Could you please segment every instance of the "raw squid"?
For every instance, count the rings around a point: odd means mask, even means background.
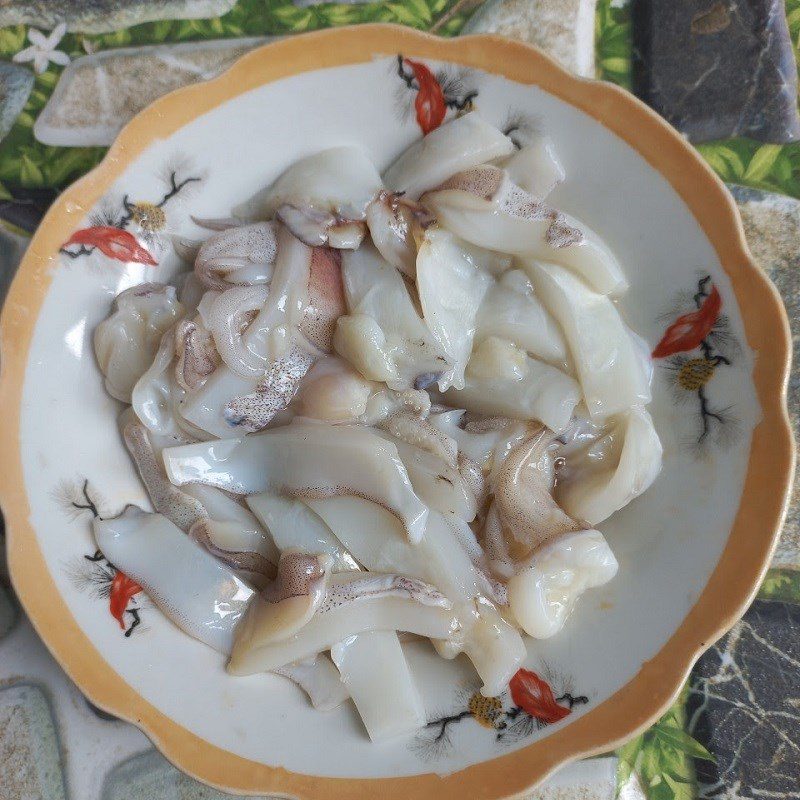
[[[425,212],[416,204],[411,204],[399,195],[390,192],[382,191],[368,206],[366,212],[366,220],[373,244],[385,260],[413,280],[416,275],[417,244],[415,240],[421,231],[423,224],[427,221]]]
[[[565,171],[558,157],[552,142],[548,137],[541,135],[535,137],[533,141],[523,146],[502,163],[510,179],[521,188],[540,199],[545,199],[553,189],[565,180]]]
[[[481,691],[484,696],[496,696],[503,692],[511,677],[515,674],[527,655],[524,643],[518,631],[502,617],[493,604],[485,598],[477,598],[454,608],[460,625],[455,633],[447,640],[433,642],[438,652],[443,658],[452,658],[463,652],[471,661],[483,683]]]
[[[280,176],[266,193],[263,201],[255,203],[262,214],[275,215],[300,239],[310,246],[326,245],[356,250],[364,236],[365,226],[359,223],[364,220],[367,207],[382,188],[381,179],[371,161],[361,149],[350,145],[322,151],[297,161]]]
[[[468,363],[464,388],[460,390],[451,389],[443,395],[445,401],[457,407],[482,414],[504,416],[526,420],[539,420],[555,431],[563,430],[567,426],[580,399],[580,388],[575,380],[556,368],[531,358],[510,342],[494,337],[489,337],[481,343]]]
[[[416,283],[424,318],[450,367],[437,382],[440,390],[444,391],[451,386],[460,390],[464,385],[464,371],[471,352],[477,312],[491,283],[491,277],[472,261],[456,237],[444,230],[430,228],[425,234],[417,256]]]
[[[327,711],[338,707],[348,699],[349,695],[337,669],[328,657],[324,655],[318,656],[273,670],[274,674],[286,677],[298,685],[308,696],[314,708],[320,711]]]
[[[412,541],[418,541],[424,533],[427,509],[413,491],[407,473],[397,454],[397,448],[384,439],[356,426],[330,426],[319,423],[289,425],[257,436],[166,449],[164,456],[168,477],[178,486],[194,481],[242,494],[252,494],[270,489],[281,489],[297,497],[322,497],[340,495],[361,496],[379,503],[398,516]]]
[[[115,565],[144,588],[148,595],[170,620],[190,635],[227,656],[233,647],[234,631],[254,593],[247,585],[215,558],[196,545],[160,514],[148,514],[130,505],[118,518],[95,521],[94,530],[98,545],[109,560],[114,559]],[[306,691],[313,705],[321,711],[335,708],[347,699],[348,693],[332,663],[322,655],[297,664],[288,664],[274,672],[290,679]],[[191,585],[192,591],[186,592],[185,587]]]
[[[334,340],[335,350],[356,368],[365,378],[385,382],[390,388],[399,390],[411,388],[417,375],[426,373],[439,373],[451,366],[434,336],[416,309],[402,276],[381,258],[373,248],[365,246],[353,253],[346,253],[343,258],[342,271],[349,315],[339,319]]]
[[[539,297],[562,327],[579,377],[586,405],[592,418],[604,418],[622,412],[631,407],[645,405],[651,400],[649,359],[641,351],[611,300],[592,290],[568,270],[555,264],[527,262],[526,265]]]
[[[650,416],[643,407],[635,407],[613,420],[610,431],[587,447],[583,452],[574,452],[568,457],[568,467],[560,470],[556,495],[559,504],[573,517],[597,525],[647,490],[661,470],[662,446]]]
[[[509,432],[518,430],[520,437],[524,432],[525,428],[523,424],[510,419],[496,418],[496,425],[479,431],[471,431],[462,426],[465,410],[457,409],[429,415],[428,421],[431,425],[457,443],[459,453],[463,454],[473,462],[482,467],[488,464],[492,458],[496,449],[506,439]]]
[[[387,187],[396,192],[403,192],[404,196],[416,200],[424,191],[435,187],[454,174],[495,159],[510,155],[515,149],[511,140],[473,111],[443,124],[407,149],[389,168],[383,176]]]
[[[131,393],[131,403],[137,416],[148,430],[159,436],[180,436],[183,431],[179,415],[175,412],[184,392],[178,384],[173,366],[175,357],[174,338],[173,332],[168,330],[163,336],[151,364],[136,382]]]
[[[224,291],[232,285],[251,285],[268,283],[271,279],[278,247],[276,225],[270,221],[229,228],[215,234],[205,241],[199,249],[195,261],[195,273],[200,282],[208,288]]]
[[[499,471],[494,488],[494,500],[487,515],[484,530],[484,544],[493,569],[507,579],[508,607],[525,632],[536,638],[547,638],[559,631],[584,590],[605,584],[617,573],[617,562],[603,536],[567,515],[553,499],[554,470],[552,452],[552,435],[543,429],[521,442],[508,454]]]
[[[332,423],[353,423],[366,413],[370,397],[378,390],[378,385],[367,380],[355,371],[345,362],[337,358],[327,358],[319,361],[312,367],[302,382],[299,393],[298,412],[303,416]]]
[[[333,534],[323,520],[301,501],[266,492],[249,495],[246,500],[248,506],[269,532],[279,549],[298,548],[307,553],[327,554],[332,560],[333,569],[337,572],[358,569],[358,565],[342,544]]]
[[[135,580],[167,617],[187,633],[223,653],[230,652],[233,645],[234,631],[253,594],[253,590],[217,559],[197,545],[162,514],[148,514],[130,505],[120,516],[111,519],[94,521],[94,532],[97,543],[106,558],[131,579]]]
[[[480,247],[555,262],[567,267],[583,279],[597,291],[604,294],[619,295],[627,289],[628,284],[615,257],[598,236],[579,221],[550,207],[512,182],[503,169],[488,164],[453,176],[435,190],[425,194],[422,201],[440,223],[457,235]]]
[[[323,601],[312,618],[289,638],[259,644],[258,629],[245,624],[238,630],[228,669],[231,674],[244,675],[271,670],[326,650],[354,635],[378,630],[389,631],[405,631],[436,639],[447,639],[459,625],[452,613],[452,604],[432,587],[418,580],[401,576],[366,573],[345,573],[331,576]]]
[[[179,386],[187,393],[198,389],[219,365],[220,359],[212,335],[199,319],[192,321],[184,319],[176,324],[174,331],[176,362],[175,369],[175,378]]]
[[[124,402],[130,402],[133,387],[151,364],[164,334],[182,316],[182,305],[178,302],[175,288],[164,284],[147,283],[135,286],[122,292],[115,298],[111,315],[97,326],[94,335],[94,347],[98,363],[105,378],[106,389],[113,397]]]
[[[468,521],[474,520],[477,510],[477,498],[457,469],[438,456],[423,449],[393,438],[393,442],[410,480],[416,494],[427,507],[441,512],[452,513]]]
[[[424,707],[396,633],[377,630],[349,637],[331,647],[331,658],[336,665],[372,741],[380,741],[413,732],[426,724]]]
[[[531,282],[522,270],[513,269],[503,274],[487,293],[478,312],[475,328],[475,341],[480,342],[490,336],[496,336],[509,341],[535,358],[563,369],[568,361],[567,347],[560,328],[533,292]]]
[[[546,639],[561,630],[583,592],[611,580],[619,567],[597,525],[648,489],[661,468],[662,448],[649,413],[652,348],[628,328],[613,301],[628,285],[615,256],[592,230],[544,201],[566,176],[550,139],[538,135],[521,148],[472,110],[440,126],[415,143],[381,177],[366,152],[355,146],[337,147],[304,157],[229,217],[193,221],[214,232],[203,242],[172,238],[176,255],[194,269],[176,277],[181,293],[163,284],[146,284],[119,294],[108,319],[95,331],[95,350],[110,394],[132,404],[118,418],[126,444],[157,514],[128,507],[118,518],[94,521],[99,548],[183,630],[228,656],[231,676],[273,671],[298,683],[318,709],[334,708],[350,696],[371,740],[410,735],[429,717],[400,643],[410,636],[429,638],[441,658],[469,658],[488,698],[502,695],[522,666],[531,663],[522,635]]]
[[[598,531],[590,530],[566,535],[538,550],[530,565],[509,579],[507,589],[510,606],[517,621],[530,636],[539,639],[550,638],[561,630],[580,597],[585,591],[608,583],[617,574],[618,564],[605,539]]]

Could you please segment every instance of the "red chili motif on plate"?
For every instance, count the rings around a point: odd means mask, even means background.
[[[118,570],[113,579],[110,590],[109,601],[109,609],[112,616],[118,621],[121,628],[125,631],[124,615],[130,601],[135,595],[142,591],[142,587],[139,584],[122,572]]]
[[[435,76],[425,64],[406,58],[403,60],[412,70],[419,86],[414,104],[417,120],[422,132],[426,135],[440,126],[446,115],[447,106],[442,88]]]
[[[139,244],[136,238],[128,231],[112,226],[95,226],[76,231],[67,242],[62,245],[62,249],[75,245],[95,247],[108,257],[119,261],[140,263],[151,266],[157,266],[158,262],[148,250]]]
[[[722,299],[716,287],[712,286],[711,290],[698,309],[681,316],[671,325],[667,329],[663,337],[652,352],[653,358],[662,358],[679,353],[693,350],[699,346],[710,332],[719,317],[722,306]]]
[[[532,671],[520,668],[508,684],[513,702],[531,716],[545,723],[556,723],[571,713],[570,709],[560,705],[556,701],[551,688],[549,684]]]

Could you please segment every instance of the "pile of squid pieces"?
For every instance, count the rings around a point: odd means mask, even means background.
[[[95,349],[108,392],[126,405],[118,424],[156,513],[130,506],[117,518],[94,521],[98,547],[182,630],[226,655],[229,674],[278,673],[298,683],[321,710],[352,699],[372,739],[408,734],[426,723],[425,711],[401,643],[424,636],[445,660],[464,654],[477,672],[485,696],[498,696],[528,656],[524,637],[547,638],[559,632],[583,591],[611,581],[619,565],[597,525],[647,489],[660,471],[662,448],[648,412],[652,368],[647,346],[623,321],[614,302],[629,286],[613,253],[586,225],[547,204],[546,197],[566,178],[550,141],[538,136],[520,148],[475,111],[456,118],[413,143],[381,176],[365,151],[350,145],[303,157],[228,218],[194,221],[213,232],[205,241],[175,240],[175,252],[192,267],[174,285],[145,283],[123,291],[95,333]]]

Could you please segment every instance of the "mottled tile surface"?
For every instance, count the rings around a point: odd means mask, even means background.
[[[800,201],[788,197],[740,187],[731,187],[741,214],[749,247],[755,260],[767,273],[778,289],[787,308],[795,351],[800,341]],[[785,526],[772,566],[800,568],[800,476],[796,476]],[[800,368],[795,357],[789,384],[789,408],[796,441],[800,440]]]
[[[9,800],[63,800],[65,794],[56,729],[50,706],[43,691],[38,686],[21,684],[0,689],[0,796]]]
[[[60,146],[110,145],[121,128],[136,114],[156,99],[173,90],[218,75],[248,51],[274,37],[263,37],[174,44],[112,50],[74,60],[63,72],[55,91],[35,122],[34,133],[37,139],[46,144]]]
[[[800,139],[800,119],[797,112],[797,69],[782,0],[638,0],[633,6],[635,44],[640,57],[635,84],[640,97],[695,143],[726,137],[745,136],[769,142],[782,143]]]
[[[495,33],[532,44],[541,48],[567,69],[581,76],[595,77],[594,37],[596,0],[490,0],[476,12],[465,26],[462,33]]]
[[[89,33],[101,33],[128,27],[149,21],[171,19],[203,18],[216,16],[226,13],[235,5],[236,0],[0,0],[0,27],[9,25],[28,24],[48,29],[53,28],[61,22],[66,22],[68,30]]]
[[[34,84],[34,75],[29,69],[15,64],[0,63],[0,141],[8,134],[26,103]]]
[[[690,693],[688,732],[704,743],[716,757],[716,763],[701,760],[696,763],[700,797],[730,800],[765,798],[797,798],[800,790],[800,605],[758,599],[733,630],[702,657],[694,672]]]

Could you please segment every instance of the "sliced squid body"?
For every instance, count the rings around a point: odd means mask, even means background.
[[[257,554],[273,565],[278,564],[279,550],[269,532],[242,502],[234,499],[226,493],[216,488],[197,483],[183,485],[181,491],[202,503],[209,520],[207,531],[212,545],[220,550],[232,553]]]
[[[327,711],[338,707],[350,697],[346,686],[342,681],[338,670],[327,656],[320,655],[310,659],[276,669],[274,673],[290,679],[302,689],[308,696],[314,708],[320,711]]]
[[[94,348],[98,363],[105,378],[106,389],[113,397],[124,402],[130,402],[133,387],[151,365],[164,334],[182,315],[183,309],[178,301],[175,288],[164,284],[144,283],[133,287],[122,292],[115,298],[110,316],[98,325],[94,334]]]
[[[650,381],[652,372],[649,354],[643,351],[610,299],[593,290],[568,270],[556,264],[526,261],[526,268],[533,282],[538,296],[562,327],[581,385],[584,400],[592,419],[603,419],[625,411],[634,406],[644,406],[651,400]]]
[[[366,220],[372,241],[383,258],[394,267],[412,279],[416,276],[417,247],[415,240],[415,231],[418,226],[415,220],[415,212],[407,203],[398,196],[389,192],[381,192],[366,209]]]
[[[477,112],[473,111],[443,124],[407,149],[384,173],[385,186],[396,192],[403,192],[405,196],[415,200],[424,192],[437,186],[454,174],[492,160],[508,156],[514,152],[513,142],[500,131],[484,120]]]
[[[174,368],[175,356],[174,337],[171,331],[167,331],[163,336],[151,364],[136,382],[131,393],[131,404],[138,418],[151,434],[161,437],[184,437],[186,428],[191,430],[191,424],[183,420],[179,412],[180,404],[185,392],[178,383]]]
[[[450,405],[488,416],[505,416],[520,420],[539,420],[556,432],[567,427],[581,396],[580,387],[574,379],[560,370],[528,356],[510,342],[492,336],[481,343],[473,354],[467,367],[464,389],[460,390],[450,389],[444,395],[445,401]]]
[[[235,648],[255,649],[291,637],[303,628],[313,617],[320,608],[326,595],[332,561],[329,556],[304,553],[294,549],[284,550],[281,555],[275,580],[268,584],[257,597],[252,600],[237,631]]]
[[[604,585],[616,575],[618,563],[602,534],[593,529],[569,534],[547,544],[536,552],[529,565],[510,578],[507,585],[509,605],[515,619],[530,636],[539,639],[549,638],[561,630],[579,598],[586,590]]]
[[[495,457],[502,459],[505,454],[502,450],[510,435],[523,436],[525,429],[524,424],[510,419],[505,420],[499,419],[496,426],[480,432],[471,432],[462,427],[462,422],[465,412],[462,408],[429,415],[428,421],[432,426],[457,443],[458,453],[463,454],[473,462],[481,467],[489,466]]]
[[[473,598],[483,590],[483,581],[459,541],[454,530],[455,520],[450,516],[433,511],[429,515],[424,538],[417,544],[410,544],[398,519],[375,504],[351,497],[306,501],[358,562],[372,572],[394,572],[414,576],[431,583],[454,603]]]
[[[471,661],[482,681],[481,693],[488,697],[498,696],[507,689],[508,683],[527,657],[526,648],[518,631],[504,619],[493,604],[484,598],[479,598],[455,607],[459,622],[459,629],[446,641],[433,642],[441,657],[452,658],[463,652]]]
[[[239,425],[246,431],[258,430],[269,422],[277,411],[286,406],[293,396],[295,388],[314,360],[309,355],[317,350],[311,343],[305,346],[298,339],[304,324],[309,325],[308,331],[320,333],[320,320],[313,315],[306,319],[313,260],[312,250],[294,237],[284,227],[278,230],[278,253],[273,277],[256,318],[242,334],[231,328],[229,302],[234,309],[242,307],[238,293],[250,292],[253,309],[259,308],[256,295],[265,287],[237,287],[227,290],[214,301],[207,324],[227,356],[226,363],[218,368],[197,391],[190,394],[180,406],[181,415],[193,425],[223,439],[236,433],[235,425]],[[320,277],[318,289],[326,282]]]
[[[423,202],[443,226],[467,241],[487,249],[555,262],[568,268],[602,294],[618,295],[625,291],[628,285],[620,266],[613,254],[597,235],[581,222],[551,207],[513,183],[503,169],[488,164],[450,177],[441,187],[424,195]]]
[[[249,629],[244,627],[239,630],[228,668],[232,674],[243,675],[272,670],[327,650],[352,636],[373,631],[404,631],[435,639],[447,639],[458,626],[450,602],[432,587],[415,579],[394,575],[379,575],[366,573],[345,573],[331,577],[323,600],[313,617],[294,634],[285,639],[260,644],[249,636]]]
[[[201,245],[195,260],[195,274],[202,284],[210,288],[223,291],[233,285],[251,285],[268,283],[272,277],[278,246],[276,224],[271,222],[260,222],[252,224],[235,226],[214,234]]]
[[[476,263],[454,235],[442,229],[428,229],[417,255],[416,284],[425,322],[433,335],[450,367],[437,382],[442,392],[451,386],[457,389],[464,387],[464,371],[471,352],[478,310],[492,282],[491,276]]]
[[[327,554],[333,559],[333,570],[337,572],[358,569],[358,565],[343,545],[334,535],[324,521],[314,511],[301,501],[267,492],[263,492],[246,497],[247,505],[270,533],[279,549],[298,548],[307,553]]]
[[[333,423],[356,423],[367,411],[370,398],[380,390],[378,385],[364,378],[343,360],[335,357],[329,357],[315,363],[303,380],[299,388],[297,399],[298,413],[305,417]]]
[[[334,147],[296,161],[276,180],[262,198],[248,205],[260,216],[271,216],[284,206],[301,211],[310,211],[322,218],[327,217],[329,226],[337,221],[363,220],[368,206],[383,187],[381,178],[369,157],[360,147],[348,146]]]
[[[234,631],[254,593],[231,569],[196,544],[162,514],[149,514],[131,505],[119,517],[106,520],[96,519],[94,523],[95,539],[104,556],[126,575],[138,583],[168,618],[188,634],[223,653],[230,652],[233,645]]]
[[[391,389],[402,390],[412,388],[418,374],[439,373],[451,367],[440,345],[416,309],[404,280],[397,270],[382,259],[374,248],[365,244],[356,252],[344,254],[342,264],[343,281],[349,315],[339,319],[334,337],[334,346],[338,354],[367,379],[385,382]]]
[[[414,491],[426,506],[440,512],[453,514],[467,521],[473,520],[477,512],[477,499],[471,488],[457,469],[438,456],[424,449],[393,438],[392,441],[406,470]]]
[[[253,494],[265,491],[282,491],[297,498],[351,495],[371,499],[387,508],[401,520],[410,539],[417,542],[424,533],[427,509],[413,490],[407,473],[393,445],[376,434],[356,426],[332,426],[319,423],[306,423],[286,426],[255,436],[209,442],[167,449],[164,455],[168,477],[177,485],[198,482],[242,494]]]
[[[372,741],[381,741],[411,733],[425,725],[426,721],[424,705],[395,632],[377,630],[349,637],[331,647],[331,658],[336,665]]]
[[[565,171],[558,157],[552,141],[546,136],[537,136],[533,141],[523,146],[501,164],[512,182],[539,199],[545,199],[553,189],[565,180]]]
[[[503,274],[489,290],[480,306],[475,325],[475,341],[480,342],[492,335],[507,340],[541,361],[563,368],[568,363],[568,354],[565,340],[558,325],[534,293],[530,280],[522,270],[513,269]]]
[[[584,450],[568,457],[568,467],[559,474],[556,498],[565,511],[573,517],[597,525],[647,490],[661,471],[663,449],[651,417],[644,408],[636,407],[616,418],[609,432]]]

